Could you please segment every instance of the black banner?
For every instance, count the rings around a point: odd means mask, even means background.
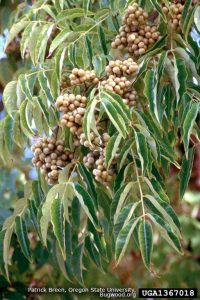
[[[154,289],[140,288],[139,291],[139,298],[145,298],[149,297],[158,298],[189,298],[187,299],[197,298],[197,288],[190,289],[184,288],[166,288]]]

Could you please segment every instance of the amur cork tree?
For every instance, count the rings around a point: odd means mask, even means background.
[[[114,1],[36,0],[23,12],[23,5],[19,7],[15,22],[10,29],[5,48],[16,38],[20,39],[20,47],[21,55],[24,60],[24,68],[15,80],[8,83],[4,91],[3,98],[6,114],[0,125],[0,157],[8,165],[14,158],[14,150],[16,146],[21,148],[30,147],[33,153],[32,163],[37,172],[37,179],[26,183],[23,198],[18,200],[12,216],[7,219],[0,234],[1,249],[0,254],[2,272],[9,276],[9,265],[11,261],[9,251],[12,235],[16,234],[23,253],[31,261],[31,249],[27,233],[33,227],[42,243],[48,249],[53,244],[53,251],[59,268],[67,279],[82,284],[86,261],[94,264],[103,271],[107,270],[111,262],[117,265],[133,244],[139,248],[144,264],[150,271],[154,271],[154,266],[151,260],[155,231],[176,251],[183,255],[181,244],[182,236],[179,220],[171,204],[166,185],[173,169],[179,179],[179,205],[189,182],[195,148],[200,138],[198,119],[200,96],[200,50],[196,42],[191,36],[192,28],[200,32],[200,8],[197,1],[155,1]]]

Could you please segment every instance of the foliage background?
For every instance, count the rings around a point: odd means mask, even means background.
[[[172,204],[176,212],[178,212],[183,230],[183,242],[185,255],[182,257],[173,251],[157,236],[154,237],[156,244],[153,254],[153,260],[160,268],[158,271],[159,276],[152,275],[145,269],[141,260],[140,254],[137,249],[134,249],[134,244],[130,245],[128,253],[123,259],[118,267],[114,269],[111,264],[108,275],[103,274],[93,265],[91,272],[85,272],[85,280],[86,286],[106,286],[111,287],[128,286],[136,289],[140,287],[197,287],[200,291],[200,238],[199,234],[200,226],[200,174],[199,170],[200,160],[200,145],[196,150],[193,169],[188,191],[185,195],[182,203],[178,202],[177,185],[177,174],[172,168],[171,173],[171,177],[168,183],[168,191],[172,196],[173,199]],[[60,272],[54,263],[55,258],[53,255],[53,243],[50,247],[52,251],[48,252],[43,248],[36,238],[35,234],[30,225],[29,236],[34,252],[34,264],[30,264],[23,255],[17,242],[16,235],[12,239],[13,263],[10,269],[10,284],[2,275],[0,278],[0,294],[7,299],[26,299],[27,286],[48,286],[52,287],[63,286],[70,286]],[[23,196],[23,187],[28,179],[34,179],[36,175],[31,164],[31,154],[29,148],[25,149],[25,153],[20,149],[16,148],[14,154],[14,158],[11,165],[7,167],[0,161],[0,227],[11,213],[17,200]],[[0,5],[0,18],[1,22],[0,27],[0,47],[1,51],[0,56],[0,98],[2,101],[2,93],[6,83],[17,77],[26,67],[21,60],[16,49],[13,53],[5,54],[2,51],[7,31],[10,27],[9,19],[16,7],[21,2],[13,1],[2,1]],[[4,108],[1,100],[0,105],[0,118],[4,117]],[[50,295],[45,296],[36,296],[40,299],[50,299]],[[198,44],[199,38],[195,31],[194,34]],[[73,295],[68,295],[68,299],[73,298]],[[56,296],[59,300],[63,296]]]

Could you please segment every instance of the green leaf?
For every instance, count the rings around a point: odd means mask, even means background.
[[[96,229],[99,230],[99,224],[98,219],[96,214],[96,210],[93,202],[94,202],[90,195],[88,193],[79,183],[75,183],[74,185],[73,183],[75,194],[79,200],[80,203],[83,209],[90,220]]]
[[[57,22],[60,22],[66,20],[71,20],[75,18],[84,17],[85,15],[85,10],[82,8],[73,8],[71,9],[67,9],[58,14],[57,18],[56,19]],[[95,14],[94,13],[90,11],[87,11],[87,16],[91,16]]]
[[[71,62],[72,63],[74,67],[77,67],[76,58],[77,52],[77,48],[75,44],[70,44],[68,48],[68,57]]]
[[[64,48],[59,50],[55,55],[55,70],[57,73],[57,77],[58,75],[59,81],[61,79],[62,71],[63,66],[66,52],[67,48],[66,47]]]
[[[186,84],[187,78],[188,76],[187,71],[184,60],[180,59],[176,59],[174,65],[174,69],[175,71],[174,76],[176,89],[176,93],[177,103],[182,99],[182,97],[186,91]]]
[[[125,138],[127,129],[126,125],[124,121],[124,120],[121,115],[119,115],[115,107],[110,101],[105,98],[104,98],[102,102],[103,107],[104,107],[106,112],[112,123],[120,134]]]
[[[37,232],[38,235],[41,241],[42,241],[42,240],[39,224],[37,218],[37,213],[38,211],[34,200],[29,200],[28,205],[28,206],[30,213],[30,217],[36,232]]]
[[[72,135],[70,131],[70,128],[66,128],[65,133],[65,147],[71,151],[74,151],[74,147],[72,137]]]
[[[115,255],[116,263],[119,264],[119,263],[124,255],[124,254],[126,250],[132,234],[134,230],[138,223],[139,219],[140,218],[135,218],[137,219],[133,219],[129,220],[128,224],[119,232],[115,245]]]
[[[186,158],[188,158],[188,151],[190,136],[192,129],[198,113],[199,111],[199,103],[192,103],[190,110],[187,113],[184,120],[183,125],[183,141],[186,154]]]
[[[181,254],[182,254],[181,246],[179,240],[172,230],[170,226],[159,216],[156,214],[152,213],[150,214],[148,213],[147,215],[152,221],[160,233],[163,238],[178,252]]]
[[[151,114],[146,111],[145,113],[141,112],[140,111],[139,115],[137,114],[141,120],[142,124],[147,126],[148,129],[153,136],[155,140],[161,148],[162,152],[162,156],[164,156],[169,162],[174,164],[177,168],[180,168],[179,164],[176,161],[174,155],[174,151],[171,145],[165,132],[160,128],[159,124]]]
[[[44,103],[44,102],[41,97],[38,97],[34,99],[35,101],[36,103],[37,101],[38,106],[39,106],[43,116],[47,123],[48,124],[50,125],[49,117],[49,113],[47,108]]]
[[[92,0],[83,0],[83,6],[85,15],[87,16],[87,12],[88,12],[91,1]]]
[[[9,116],[6,116],[4,120],[5,120],[4,123],[4,137],[5,143],[9,152],[12,152],[13,148],[13,127],[14,123],[13,119]]]
[[[48,193],[45,201],[42,207],[42,216],[40,220],[41,235],[42,235],[44,245],[46,246],[47,234],[49,224],[51,220],[51,204],[56,197],[58,193],[61,199],[65,194],[67,191],[68,184],[70,189],[70,184],[68,183],[69,184],[64,183],[66,184],[58,184],[51,188]],[[69,189],[68,192],[68,196],[69,198],[70,191]]]
[[[91,41],[88,35],[86,35],[85,38],[85,45],[87,53],[87,54],[90,64],[91,69],[93,66],[92,60],[93,56],[93,53]]]
[[[199,32],[200,32],[200,6],[197,6],[195,10],[194,17],[194,22]]]
[[[4,146],[4,120],[0,120],[0,157],[2,160],[3,161],[4,159],[2,153]]]
[[[115,107],[118,112],[123,118],[125,122],[127,121],[131,121],[131,115],[129,107],[125,104],[120,96],[114,93],[107,91],[103,90],[101,93],[102,98],[103,97],[106,97]]]
[[[51,87],[52,93],[54,98],[57,99],[57,98],[60,94],[60,85],[59,78],[56,71],[54,70],[52,74],[51,81]]]
[[[68,163],[63,169],[59,171],[59,175],[58,180],[59,183],[66,183],[66,181],[68,181],[70,177],[71,173],[71,169],[72,170],[74,165],[72,164],[74,163]]]
[[[51,35],[54,25],[55,24],[49,25],[50,24],[45,24],[40,31],[37,42],[35,49],[35,63],[38,63],[38,61],[43,62],[45,58],[46,50],[48,41]]]
[[[40,26],[35,27],[33,31],[32,32],[31,39],[29,39],[28,47],[30,55],[31,61],[32,59],[33,64],[36,64],[35,59],[35,52],[36,46],[38,39],[38,37],[41,31],[43,26],[42,25],[38,25]]]
[[[120,155],[117,161],[119,171],[121,169],[128,155],[128,154],[130,151],[135,141],[135,139],[133,138],[129,140],[128,140],[122,148],[121,153],[120,151]]]
[[[90,238],[95,244],[99,252],[106,260],[107,257],[106,248],[105,239],[104,241],[104,236],[103,232],[98,233],[92,223],[88,219],[87,227],[90,237]]]
[[[45,73],[43,72],[39,72],[38,75],[38,79],[42,90],[46,96],[49,101],[53,103],[54,103],[54,99],[51,91],[49,82],[47,77]]]
[[[181,24],[184,28],[185,25],[184,25],[186,18],[187,20],[188,11],[189,11],[191,6],[192,0],[185,0],[184,7],[184,8],[181,14]]]
[[[58,241],[63,257],[65,258],[66,254],[65,253],[65,224],[64,211],[63,204],[58,194],[57,197],[52,201],[51,208],[51,220],[53,227],[53,231]]]
[[[138,202],[132,203],[127,204],[120,212],[115,222],[114,227],[114,231],[115,237],[116,239],[118,235],[122,228],[123,228],[127,225],[129,221],[132,217],[134,213],[135,210],[140,202],[139,200]]]
[[[95,31],[95,34],[97,30],[96,29],[93,22],[90,22],[92,23],[76,25],[74,28],[74,32],[85,33],[85,32],[89,32],[94,33]]]
[[[3,101],[7,112],[12,118],[13,112],[15,112],[17,110],[17,106],[16,91],[17,81],[10,81],[6,86],[3,93]]]
[[[8,36],[6,40],[5,46],[5,50],[6,49],[10,42],[16,37],[17,37],[17,36],[26,26],[27,25],[29,24],[29,21],[26,21],[23,19],[17,23],[13,24],[13,25],[10,30]]]
[[[81,224],[81,206],[79,201],[77,197],[74,197],[74,198],[72,202],[71,209],[72,223],[72,225],[73,223],[72,228],[74,226],[76,228],[80,228]],[[72,233],[70,228],[72,227],[68,227],[67,226],[66,230],[70,231],[69,234],[70,236]],[[66,243],[66,247],[69,244],[69,248],[72,248],[72,246],[68,243]],[[68,252],[70,252],[69,250]],[[67,239],[67,236],[66,237]],[[71,251],[72,253],[72,250]]]
[[[58,244],[57,242],[56,244],[56,252],[55,250],[56,254],[55,252],[56,256],[56,260],[59,267],[62,273],[66,279],[70,282],[72,282],[71,278],[69,278],[68,273],[67,275],[66,268],[65,261],[64,261],[62,253]]]
[[[143,175],[144,175],[148,167],[149,161],[149,156],[148,152],[147,143],[145,138],[143,134],[140,133],[135,131],[135,135],[137,151],[138,155],[140,159],[142,171]]]
[[[114,182],[114,192],[117,192],[118,190],[121,186],[126,181],[128,172],[129,172],[131,167],[132,167],[132,162],[129,162],[129,163],[123,166],[121,170],[119,170],[119,173],[118,173]]]
[[[149,200],[151,203],[156,209],[163,217],[169,224],[177,234],[180,238],[181,237],[180,230],[181,228],[180,223],[176,214],[171,206],[165,202],[158,198],[156,198],[150,195],[144,195],[144,198]]]
[[[94,182],[93,177],[91,174],[84,165],[79,162],[78,164],[78,168],[80,175],[84,181],[85,181],[87,185],[88,191],[90,195],[95,201],[97,198],[97,195]],[[96,201],[95,202],[96,207],[97,205]]]
[[[66,252],[66,256],[71,256],[72,252],[72,232],[73,230],[71,224],[70,224],[67,222],[66,221],[65,228],[65,238]],[[75,199],[77,200],[78,199],[74,198]],[[73,204],[74,202],[74,201],[73,199]],[[79,225],[80,227],[80,222]],[[78,203],[79,205],[79,202]]]
[[[103,271],[102,265],[101,258],[99,251],[96,245],[93,240],[92,235],[90,235],[85,238],[85,248],[86,248],[91,259],[99,269],[99,270]]]
[[[27,230],[26,223],[21,216],[17,216],[15,220],[15,226],[17,237],[21,247],[23,253],[26,258],[30,261],[31,259],[30,247],[30,243],[28,238],[28,234]]]
[[[111,210],[112,218],[114,215],[114,223],[115,223],[121,210],[126,199],[130,194],[131,189],[134,187],[134,183],[133,182],[129,182],[120,187],[115,194],[114,194],[112,203],[111,204]]]
[[[96,128],[95,115],[94,117],[95,112],[95,108],[96,108],[98,102],[97,98],[93,98],[89,103],[85,112],[83,122],[83,129],[87,140],[91,143],[90,137],[90,133],[91,127],[97,133],[98,133]]]
[[[194,154],[194,148],[190,148],[188,152],[188,158],[186,158],[186,154],[183,158],[182,164],[181,167],[181,171],[179,175],[180,184],[179,191],[181,200],[182,199],[185,193],[186,189],[187,188],[191,173],[193,164]]]
[[[25,29],[22,35],[22,37],[20,43],[21,55],[24,60],[24,56],[29,43],[29,39],[31,39],[32,33],[38,24],[37,22],[30,22]]]
[[[145,266],[149,269],[151,261],[151,258],[153,246],[153,237],[152,228],[150,222],[144,219],[143,219],[139,225],[139,230],[138,234],[139,240],[140,249],[142,256],[143,261]]]
[[[45,5],[44,2],[40,8],[43,10],[55,20],[56,18],[55,13],[56,15],[56,11],[54,7],[50,5]]]
[[[110,198],[109,196],[106,192],[103,186],[98,185],[97,188],[97,197],[99,206],[103,209],[104,215],[107,220],[110,220]]]
[[[9,277],[8,266],[10,263],[10,257],[9,253],[10,255],[9,249],[10,251],[10,245],[13,232],[13,226],[6,228],[3,244],[3,256],[4,264],[6,275],[9,281]]]
[[[67,275],[70,279],[71,282],[74,282],[75,280],[72,270],[71,260],[72,260],[71,256],[67,256],[65,263],[65,267],[67,274]]]
[[[20,200],[19,198],[15,204],[14,212],[13,215],[12,215],[6,219],[3,225],[3,229],[7,229],[13,227],[15,224],[15,220],[16,216],[18,216],[24,214],[25,211],[27,207],[27,199],[25,198],[21,198]]]
[[[32,88],[35,82],[35,78],[36,78],[35,76],[31,76],[26,74],[21,74],[18,79],[18,81],[20,85],[20,87],[22,91],[27,98],[32,104],[33,102],[33,95]]]
[[[52,54],[57,47],[64,42],[68,44],[69,46],[69,43],[72,43],[78,38],[79,34],[80,33],[71,32],[67,29],[65,29],[61,31],[55,38],[52,42],[51,47],[50,45],[49,53]]]
[[[120,144],[122,138],[121,134],[120,134],[117,132],[110,138],[106,146],[105,153],[105,161],[107,170],[109,168],[111,163],[115,156],[119,148],[119,144]]]
[[[144,179],[148,186],[152,192],[156,197],[160,197],[161,199],[162,200],[166,202],[167,203],[171,202],[170,201],[169,198],[159,182],[158,179],[151,178],[151,180],[149,180],[149,179],[145,177]]]
[[[187,89],[193,93],[195,93],[198,99],[200,96],[200,89],[199,85],[197,85],[192,82],[188,82],[187,87]]]
[[[184,61],[187,67],[191,72],[193,76],[199,79],[199,75],[197,73],[196,67],[194,62],[191,58],[191,57],[187,51],[186,49],[179,47],[178,46],[175,50],[176,54],[177,52],[178,54]]]
[[[92,59],[94,60],[92,62],[94,67],[95,73],[99,76],[101,76],[105,69],[106,65],[106,60],[105,56],[99,55],[94,55]]]
[[[167,54],[166,50],[165,52],[164,50],[160,55],[157,67],[158,78],[161,78],[162,75],[164,70],[165,61]]]
[[[194,17],[194,8],[193,8],[188,11],[183,24],[182,29],[183,32],[185,36],[186,42],[188,38],[187,38],[191,29],[192,25],[193,27]]]
[[[64,7],[64,2],[66,1],[62,0],[59,0],[59,4],[62,11]]]
[[[153,112],[158,120],[159,118],[157,108],[157,101],[156,97],[157,97],[156,93],[155,84],[155,71],[153,70],[149,70],[148,72],[147,70],[144,80],[145,85],[144,90],[144,94],[148,100],[150,105],[150,110],[151,108],[152,114]]]
[[[80,244],[80,245],[76,247],[73,253],[71,260],[71,265],[73,274],[75,278],[78,282],[78,283],[82,285],[83,283],[83,279],[82,275],[83,265],[82,261],[83,257],[83,244]]]
[[[106,37],[102,26],[99,25],[98,30],[99,40],[104,54],[107,55],[108,53],[108,51],[106,41]]]
[[[35,101],[33,109],[33,118],[36,130],[37,130],[38,134],[38,135],[42,136],[44,129],[44,123],[45,121],[42,113],[41,108],[38,103],[38,102]]]
[[[7,231],[3,230],[1,231],[0,232],[0,270],[2,274],[3,270],[4,262],[3,255],[3,245],[5,236],[5,232]]]
[[[22,90],[21,91],[20,83],[21,82],[17,81],[16,91],[17,99],[17,104],[16,102],[17,108],[19,108],[21,104],[25,99],[26,97]]]
[[[20,107],[20,121],[21,127],[24,133],[27,137],[31,138],[34,133],[31,128],[29,121],[29,111],[28,102],[29,104],[28,100],[23,101]]]

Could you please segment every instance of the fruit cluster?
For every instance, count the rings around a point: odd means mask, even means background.
[[[83,132],[83,131],[82,127],[78,127],[76,131],[70,133],[72,133],[72,141],[74,146],[77,147],[81,146],[80,139],[80,137]]]
[[[138,70],[138,66],[136,62],[131,58],[129,58],[123,61],[121,60],[110,61],[108,66],[106,67],[106,71],[107,75],[114,75],[118,77],[132,75],[130,76],[135,77],[137,74]]]
[[[183,9],[184,9],[184,5],[180,3],[172,3],[170,2],[168,7],[166,6],[163,7],[163,11],[169,19],[170,21],[171,28],[177,31],[180,31],[181,29],[180,23]]]
[[[95,84],[99,82],[99,79],[96,74],[94,70],[87,70],[75,68],[71,71],[73,72],[69,76],[72,87],[74,85],[80,85],[85,84],[87,86],[91,86],[89,85]]]
[[[102,87],[109,91],[114,92],[119,95],[122,96],[128,91],[132,83],[125,77],[116,77],[115,75],[111,75],[106,79],[101,82]]]
[[[65,76],[67,75],[62,75],[61,80],[60,87],[61,91],[65,90],[70,87],[70,82],[69,77]]]
[[[54,138],[46,137],[44,137],[39,141],[34,144],[31,149],[33,151],[34,155],[32,162],[34,165],[40,169],[41,174],[45,176],[45,178],[49,184],[56,184],[58,181],[59,171],[63,168],[69,163],[73,161],[74,158],[74,154],[65,149],[64,142],[63,140],[57,140]]]
[[[58,110],[59,111],[63,113],[62,117],[61,118],[61,122],[62,126],[65,126],[69,128],[72,133],[76,133],[77,127],[81,125],[82,123],[86,105],[87,100],[85,96],[70,94],[65,94],[60,96],[59,96],[56,101],[56,106]]]
[[[138,99],[138,95],[135,89],[133,88],[132,87],[131,91],[127,92],[123,95],[123,99],[122,99],[125,104],[129,106],[129,108],[135,107]]]
[[[135,32],[128,35],[128,51],[136,56],[138,56],[144,54],[147,50],[149,48],[159,39],[160,35],[160,34],[158,31],[156,26],[148,25],[142,25],[139,30],[138,32]]]
[[[127,104],[130,108],[134,106],[135,106],[137,98],[138,98],[137,93],[132,87],[131,89],[132,82],[127,78],[131,77],[132,81],[137,75],[139,67],[138,64],[131,58],[129,58],[123,61],[122,60],[110,61],[107,67],[106,68],[107,78],[104,79],[101,83],[102,87],[109,91],[114,92],[117,94],[119,94],[122,98],[125,104]]]
[[[114,166],[114,164],[110,164],[112,165],[108,168],[110,169],[106,169],[105,160],[105,156],[102,154],[101,153],[99,157],[95,162],[95,167],[93,170],[93,174],[95,177],[96,181],[98,181],[102,183],[107,184],[112,181],[115,177],[116,176],[116,172]]]
[[[116,161],[114,160],[110,167],[107,170],[106,167],[105,162],[105,158],[103,150],[101,148],[101,151],[99,151],[95,150],[87,154],[88,155],[83,158],[83,161],[86,167],[90,168],[88,169],[93,169],[93,174],[95,177],[96,181],[100,182],[104,184],[108,184],[110,182],[115,178],[116,174]],[[116,157],[117,159],[117,154]]]
[[[85,156],[83,158],[83,162],[85,166],[89,169],[91,169],[95,167],[95,162],[99,157],[99,151],[97,150],[93,150],[95,151],[90,152]]]
[[[137,63],[131,58],[121,60],[111,60],[106,68],[106,75],[101,79],[97,76],[94,70],[86,70],[74,68],[69,76],[63,74],[60,86],[62,93],[57,99],[55,104],[58,111],[61,112],[60,122],[62,127],[70,128],[73,146],[78,148],[82,145],[90,151],[83,159],[85,166],[91,169],[96,180],[104,184],[108,184],[116,177],[116,164],[118,153],[107,170],[105,160],[105,152],[106,146],[111,136],[105,131],[96,124],[99,135],[97,135],[93,132],[90,133],[90,141],[87,140],[83,131],[82,125],[87,103],[87,98],[79,94],[77,95],[72,92],[65,92],[69,88],[74,90],[73,86],[81,85],[80,89],[84,90],[94,84],[100,82],[102,87],[121,96],[125,104],[131,107],[135,106],[138,97],[137,93],[132,86],[132,81],[134,81],[138,73],[139,68]],[[34,153],[33,164],[38,167],[45,176],[49,184],[55,184],[58,180],[59,170],[66,166],[69,162],[73,161],[74,154],[66,150],[64,146],[64,142],[49,138],[44,138],[32,147]],[[138,15],[136,12],[138,23],[135,25],[145,26],[148,15],[142,10],[142,14]],[[124,21],[130,23],[131,14],[126,14]],[[141,7],[137,9],[141,13]],[[95,115],[95,119],[99,117]]]
[[[105,147],[110,138],[110,135],[107,133],[103,133],[102,136],[98,136],[93,132],[91,132],[90,135],[90,142],[86,140],[85,134],[83,132],[80,136],[80,144],[85,146],[86,147],[90,148],[91,150],[100,149],[101,147]]]
[[[148,15],[142,8],[138,6],[139,5],[135,3],[128,7],[122,20],[122,24],[119,30],[119,35],[116,36],[115,41],[111,43],[113,49],[123,49],[125,48],[136,57],[143,54],[159,39],[160,35],[159,31],[155,25],[148,21]]]

